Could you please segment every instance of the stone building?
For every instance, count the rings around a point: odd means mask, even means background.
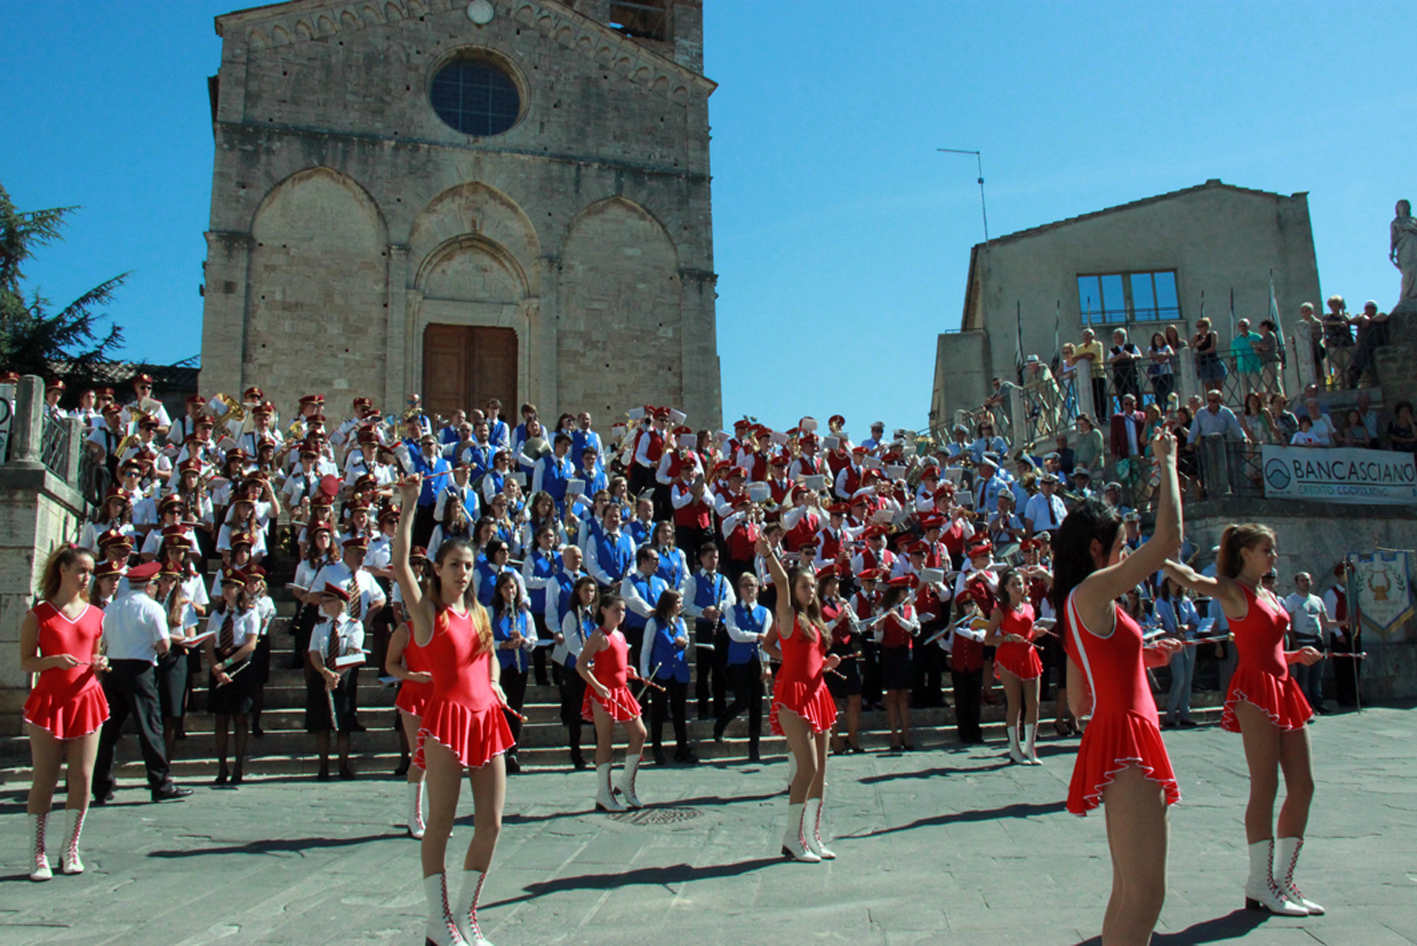
[[[1016,382],[1021,337],[1022,355],[1037,354],[1045,364],[1053,359],[1058,342],[1077,342],[1087,325],[1109,346],[1113,328],[1127,328],[1132,341],[1145,350],[1152,333],[1174,323],[1184,336],[1193,331],[1203,303],[1223,348],[1230,344],[1230,299],[1233,290],[1237,318],[1249,318],[1255,327],[1269,313],[1270,276],[1286,336],[1292,333],[1300,303],[1308,301],[1323,311],[1306,193],[1288,196],[1209,181],[1202,184],[1007,235],[973,246],[960,329],[939,336],[930,418],[931,426],[949,425],[956,410],[976,409],[988,395],[992,376]]]
[[[702,75],[702,0],[294,0],[225,14],[215,20],[223,45],[220,73],[209,81],[216,145],[205,283],[201,390],[235,393],[255,383],[286,412],[301,393],[324,392],[341,412],[350,394],[371,394],[396,410],[410,391],[421,391],[430,412],[480,405],[494,395],[509,406],[534,401],[544,417],[584,409],[615,415],[644,402],[680,406],[696,426],[718,425],[721,412],[710,201],[708,98],[716,85]]]

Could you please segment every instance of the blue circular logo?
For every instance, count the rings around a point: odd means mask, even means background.
[[[1275,490],[1284,490],[1291,484],[1291,475],[1285,463],[1280,458],[1273,458],[1266,464],[1264,474],[1266,482]]]

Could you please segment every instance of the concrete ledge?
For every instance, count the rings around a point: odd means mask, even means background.
[[[65,507],[68,512],[80,517],[84,515],[86,504],[82,494],[74,487],[44,467],[34,468],[11,466],[2,466],[0,470],[0,495],[7,491],[42,492]]]

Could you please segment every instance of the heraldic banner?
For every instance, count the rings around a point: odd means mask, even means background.
[[[1353,602],[1357,602],[1363,630],[1370,630],[1386,639],[1414,614],[1411,587],[1411,552],[1380,549],[1371,554],[1350,553],[1347,560],[1350,564],[1348,596],[1350,615]]]

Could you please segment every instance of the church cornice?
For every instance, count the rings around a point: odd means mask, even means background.
[[[594,61],[599,68],[611,70],[632,83],[686,105],[691,87],[707,97],[716,89],[717,83],[555,0],[495,0],[497,12],[537,31],[541,36]],[[430,14],[454,12],[464,5],[458,0],[395,0],[343,2],[339,0],[291,0],[287,2],[246,9],[218,16],[215,21],[216,34],[228,40],[230,31],[242,33],[248,49],[272,48],[308,42],[350,30],[362,30]]]
[[[389,138],[380,134],[304,127],[277,123],[218,121],[215,127],[263,138],[275,133],[287,136],[298,135],[310,138],[341,139],[402,147],[433,149],[449,149],[543,161],[575,167],[598,167],[613,171],[624,171],[655,177],[680,179],[693,184],[710,184],[712,179],[710,174],[673,167],[604,157],[563,154],[511,148],[458,144],[414,137]]]

